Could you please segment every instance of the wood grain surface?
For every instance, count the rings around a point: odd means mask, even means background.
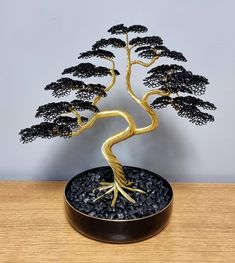
[[[235,184],[188,184],[176,183],[172,184],[174,191],[174,203],[173,214],[169,224],[161,233],[146,241],[129,244],[107,244],[89,239],[81,235],[70,226],[65,218],[63,196],[65,182],[34,182],[0,181],[0,263],[26,263],[43,262],[89,263],[124,263],[177,262],[181,263],[188,262],[216,262],[235,263]]]

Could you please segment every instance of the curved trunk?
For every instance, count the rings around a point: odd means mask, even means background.
[[[116,182],[121,186],[125,186],[127,185],[127,181],[124,174],[123,168],[121,164],[113,153],[112,150],[112,146],[118,143],[131,137],[135,132],[136,126],[134,121],[131,115],[125,112],[117,111],[112,111],[112,116],[119,116],[125,118],[128,124],[128,126],[125,130],[118,133],[112,136],[105,141],[102,146],[102,153],[104,157],[112,169],[113,171],[114,178],[114,182]],[[106,116],[109,117],[111,116]]]
[[[112,146],[128,138],[133,135],[133,133],[132,129],[128,129],[115,135],[107,139],[102,146],[102,153],[104,157],[112,169],[114,177],[114,182],[116,182],[121,186],[127,186],[128,184],[124,174],[123,168],[121,164],[117,158],[112,151]]]
[[[100,112],[95,115],[84,125],[77,131],[73,133],[73,136],[77,136],[79,135],[85,130],[91,127],[92,127],[96,120],[101,118],[118,117],[122,117],[127,121],[128,125],[128,126],[125,130],[118,133],[112,136],[106,140],[102,146],[102,153],[104,157],[108,163],[111,167],[113,171],[114,178],[114,182],[117,182],[121,187],[123,186],[127,186],[128,184],[126,179],[124,173],[122,166],[115,155],[114,155],[112,151],[112,147],[113,145],[125,140],[129,138],[135,134],[136,126],[136,125],[133,118],[129,113],[117,110],[112,110],[110,111],[104,111]]]

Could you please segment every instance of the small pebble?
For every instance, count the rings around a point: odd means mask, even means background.
[[[136,200],[136,204],[132,204],[119,193],[118,199],[114,208],[111,205],[113,194],[106,195],[102,198],[94,202],[95,198],[103,193],[97,190],[93,191],[99,186],[101,181],[111,182],[113,177],[111,168],[107,166],[93,169],[89,172],[84,172],[74,178],[69,187],[66,196],[69,203],[78,210],[93,217],[118,220],[135,219],[151,215],[160,211],[168,205],[171,199],[170,190],[162,179],[151,172],[143,169],[124,166],[125,175],[128,180],[134,183],[133,187],[141,189],[145,191],[145,194],[141,194],[137,192],[133,192],[127,191],[130,196]]]

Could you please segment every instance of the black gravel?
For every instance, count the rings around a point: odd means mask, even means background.
[[[67,187],[66,196],[69,203],[78,210],[90,216],[106,219],[122,220],[129,219],[135,219],[151,215],[160,211],[168,205],[172,197],[172,192],[167,182],[158,175],[146,170],[138,168],[126,166],[123,166],[127,179],[134,183],[132,187],[144,190],[146,194],[141,194],[137,192],[132,192],[128,191],[128,194],[136,200],[135,205],[127,200],[119,193],[118,199],[116,203],[115,207],[111,207],[111,202],[114,194],[105,195],[102,199],[98,199],[95,203],[94,199],[103,193],[97,190],[93,192],[94,189],[100,186],[99,184],[101,181],[112,182],[112,169],[108,166],[100,167],[89,170],[82,173],[72,179]]]

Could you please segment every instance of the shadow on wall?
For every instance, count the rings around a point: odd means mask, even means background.
[[[190,160],[197,158],[197,155],[190,141],[190,137],[187,137],[186,133],[182,134],[177,124],[177,120],[173,120],[167,116],[167,113],[161,113],[160,120],[160,125],[158,129],[151,133],[133,137],[125,141],[118,144],[113,147],[114,152],[123,165],[135,166],[151,170],[163,176],[170,181],[177,181],[190,180],[190,178],[183,179],[186,174],[190,174]],[[78,137],[75,137],[62,141],[62,143],[57,145],[57,149],[54,149],[54,154],[47,166],[45,166],[40,177],[43,180],[68,180],[77,174],[85,170],[100,166],[107,165],[107,164],[101,153],[101,148],[102,144],[109,136],[126,128],[126,122],[120,118],[99,119],[92,128],[87,130]],[[118,106],[118,108],[124,108],[127,110],[125,103],[125,107]],[[122,100],[123,105],[126,100]]]

